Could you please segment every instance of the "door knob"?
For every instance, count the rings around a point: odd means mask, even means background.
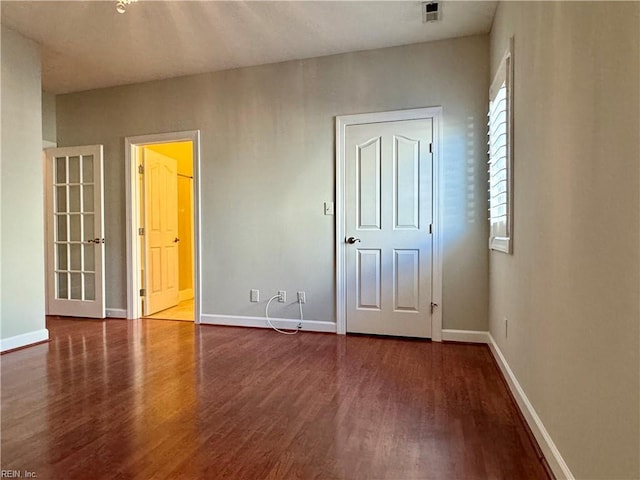
[[[352,236],[346,239],[346,243],[350,244],[354,244],[361,241],[360,239]]]
[[[175,237],[173,242],[176,243],[177,243],[181,240],[177,237]]]

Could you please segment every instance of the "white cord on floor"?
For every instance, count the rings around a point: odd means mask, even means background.
[[[300,327],[301,329],[301,324],[304,319],[303,316],[302,302],[298,299],[299,310],[300,314]]]
[[[269,317],[268,310],[270,305],[273,300],[279,298],[280,296],[278,293],[270,298],[266,305],[265,310],[265,316],[270,327],[277,332],[282,334],[289,335],[293,335],[297,334],[301,327],[296,329],[294,332],[289,332],[281,330],[274,326],[271,321]],[[300,301],[298,301],[300,314],[300,322],[304,321],[303,320],[303,316],[302,305]]]

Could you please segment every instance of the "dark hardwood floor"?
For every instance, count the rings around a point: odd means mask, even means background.
[[[287,337],[268,330],[204,326],[160,320],[98,321],[48,318],[52,342],[1,355],[1,468],[35,472],[40,479],[332,479],[547,479],[546,474],[486,346],[438,343],[307,333]]]

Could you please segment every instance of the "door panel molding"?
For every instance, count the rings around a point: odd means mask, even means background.
[[[357,308],[363,310],[372,310],[381,311],[382,283],[382,252],[378,249],[358,249],[356,253],[356,268],[359,272],[355,279],[356,284]],[[361,280],[368,279],[366,283]]]
[[[357,145],[356,164],[359,178],[372,180],[369,185],[363,181],[357,186],[361,191],[361,195],[358,195],[356,209],[357,229],[380,230],[382,213],[381,210],[381,196],[382,192],[381,175],[381,164],[382,160],[381,143],[381,137],[368,140],[361,144]],[[373,197],[372,205],[375,206],[367,211],[361,201],[361,197]]]
[[[433,137],[432,141],[433,167],[432,189],[433,207],[432,266],[432,277],[431,294],[432,302],[437,306],[432,313],[431,338],[435,341],[442,341],[442,266],[441,197],[440,180],[442,176],[441,154],[442,142],[442,107],[434,107],[339,116],[336,117],[336,274],[336,330],[338,334],[346,334],[347,302],[347,269],[345,237],[347,233],[346,218],[346,130],[348,126],[366,124],[410,120],[431,119],[433,123]]]
[[[153,144],[187,141],[191,141],[193,145],[193,217],[194,295],[194,323],[201,323],[201,244],[201,217],[200,130],[185,131],[125,137],[126,192],[126,219],[127,225],[126,234],[127,256],[127,319],[138,319],[142,313],[139,292],[141,284],[140,274],[136,267],[140,262],[138,227],[140,220],[138,200],[139,196],[138,173],[138,161],[135,148]]]

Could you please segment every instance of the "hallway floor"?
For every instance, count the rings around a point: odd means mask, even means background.
[[[195,316],[194,311],[194,298],[182,301],[177,305],[173,307],[156,313],[143,318],[158,319],[169,320],[194,321]]]

